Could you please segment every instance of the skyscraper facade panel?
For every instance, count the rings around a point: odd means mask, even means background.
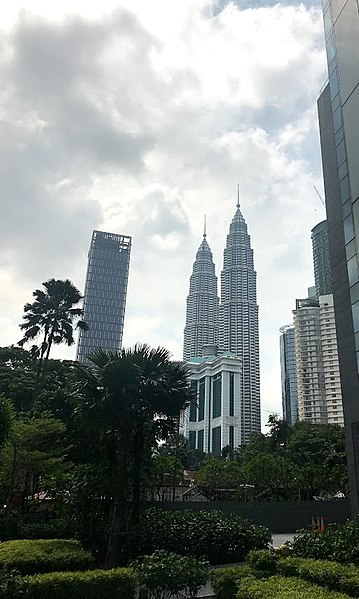
[[[327,222],[326,220],[319,223],[313,228],[311,233],[312,241],[313,258],[316,295],[317,298],[322,295],[332,294],[332,286],[330,260],[328,235]]]
[[[359,389],[358,369],[359,365],[359,284],[358,261],[359,235],[359,12],[357,0],[323,0],[323,10],[329,81],[318,101],[318,107],[329,242],[335,313],[347,446],[352,514],[359,512]]]
[[[242,360],[241,427],[241,443],[247,443],[254,432],[260,431],[260,391],[259,346],[258,309],[256,294],[256,273],[254,269],[253,254],[246,223],[240,210],[239,203],[231,223],[224,252],[223,265],[221,276],[221,297],[219,321],[219,343],[221,350],[232,352]]]
[[[282,401],[283,419],[292,424],[298,421],[298,404],[297,379],[294,325],[287,325],[280,328],[280,353],[281,375],[282,397]]]
[[[77,353],[77,360],[83,363],[88,363],[87,356],[96,349],[100,348],[110,351],[116,351],[121,348],[123,332],[131,245],[131,238],[126,236],[94,230],[88,257],[88,265],[85,285],[84,300],[84,319],[89,327],[89,331],[80,331]]]

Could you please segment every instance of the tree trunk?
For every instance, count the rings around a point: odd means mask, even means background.
[[[43,341],[41,345],[41,350],[38,365],[36,377],[35,384],[33,392],[33,401],[35,401],[39,389],[40,377],[42,372],[43,360],[45,353],[47,345],[47,341],[48,329],[45,329],[44,337]]]
[[[132,510],[132,524],[136,524],[140,518],[140,501],[141,479],[141,465],[143,453],[144,441],[144,423],[141,418],[137,424],[137,425],[134,437],[134,453],[133,476],[133,487]]]
[[[119,537],[122,532],[123,535],[126,531],[127,523],[128,501],[128,457],[129,453],[127,441],[124,435],[125,440],[119,440],[116,458],[117,468],[116,484],[113,504],[110,513],[108,540],[105,559],[105,565],[110,565],[114,564],[117,552]]]
[[[49,356],[53,340],[54,334],[54,325],[53,325],[49,336],[46,350],[46,354],[43,358],[43,366],[41,376],[38,387],[38,392],[41,391],[43,385],[44,379],[46,373]]]

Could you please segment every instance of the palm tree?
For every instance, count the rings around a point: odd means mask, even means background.
[[[87,325],[82,319],[83,309],[77,306],[83,297],[70,280],[57,280],[53,278],[43,283],[44,290],[37,289],[33,292],[34,302],[25,304],[23,322],[19,327],[24,332],[24,336],[18,343],[20,347],[42,335],[42,342],[38,348],[35,344],[32,348],[32,355],[39,359],[34,392],[35,397],[44,378],[51,348],[53,344],[65,343],[69,346],[73,345],[75,341],[73,335],[75,326],[84,330],[88,329]]]
[[[138,522],[140,515],[140,493],[141,465],[144,455],[144,441],[147,434],[162,440],[175,431],[180,411],[187,406],[193,397],[193,393],[188,384],[187,371],[183,364],[172,362],[168,351],[161,347],[152,350],[147,344],[138,344],[133,348],[114,353],[98,350],[88,357],[93,364],[88,368],[79,365],[80,393],[83,398],[83,412],[86,417],[90,416],[93,424],[97,427],[102,427],[104,433],[115,449],[113,458],[116,464],[117,475],[115,499],[113,507],[110,530],[113,530],[117,507],[121,506],[120,521],[123,527],[126,521],[126,508],[130,460],[133,459],[132,522]],[[113,543],[112,532],[109,539],[108,554]]]

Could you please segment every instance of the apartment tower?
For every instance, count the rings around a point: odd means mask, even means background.
[[[292,424],[298,421],[298,403],[297,380],[295,345],[295,336],[294,325],[286,325],[280,328],[280,353],[281,375],[282,403],[283,419]]]

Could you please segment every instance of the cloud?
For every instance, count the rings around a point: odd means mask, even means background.
[[[289,321],[296,296],[302,296],[312,280],[310,229],[324,217],[312,186],[322,187],[315,101],[326,74],[321,17],[317,2],[307,3],[214,3],[207,0],[186,0],[175,4],[160,0],[151,5],[143,0],[123,1],[45,3],[31,0],[25,4],[18,0],[5,10],[0,73],[5,83],[0,92],[0,181],[1,185],[0,258],[0,281],[7,281],[2,297],[2,342],[16,341],[23,304],[31,298],[31,291],[50,276],[69,277],[82,289],[92,228],[133,235],[124,342],[127,346],[139,340],[167,346],[177,358],[181,357],[186,298],[193,260],[201,239],[204,213],[208,221],[208,240],[212,248],[219,277],[227,231],[235,208],[236,184],[240,181],[242,209],[251,233],[258,279],[258,295],[260,310],[263,410],[280,411],[278,327]],[[58,348],[56,355],[75,355]]]

